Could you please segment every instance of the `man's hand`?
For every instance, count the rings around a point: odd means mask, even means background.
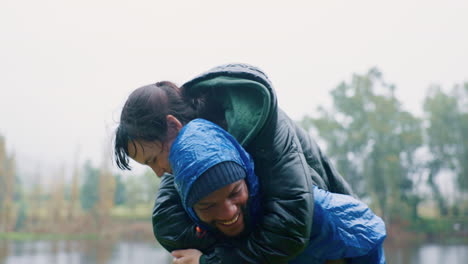
[[[202,255],[202,252],[196,249],[187,249],[185,250],[176,250],[171,252],[171,254],[174,258],[173,260],[173,264],[199,264],[199,260],[201,255]]]

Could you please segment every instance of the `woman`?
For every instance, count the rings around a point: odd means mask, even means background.
[[[139,88],[130,95],[123,109],[119,126],[116,133],[115,150],[116,162],[121,169],[129,169],[129,157],[149,166],[161,177],[163,173],[172,173],[167,157],[172,143],[180,130],[188,121],[196,117],[208,119],[224,128],[235,137],[253,158],[256,165],[255,172],[258,177],[262,194],[263,220],[251,235],[237,242],[236,248],[227,248],[217,245],[215,237],[199,232],[185,212],[173,184],[173,176],[163,177],[153,213],[153,225],[156,238],[169,251],[184,248],[200,248],[206,255],[207,263],[285,263],[302,252],[308,243],[313,215],[313,185],[335,193],[351,194],[351,190],[346,182],[336,171],[309,135],[299,127],[278,108],[275,93],[270,82],[265,74],[255,67],[241,64],[230,64],[215,68],[186,83],[181,90],[171,83],[163,82]]]

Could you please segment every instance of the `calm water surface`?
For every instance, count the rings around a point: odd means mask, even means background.
[[[142,242],[124,242],[120,241],[116,242],[106,241],[98,240],[100,241],[40,241],[34,242],[0,241],[0,264],[113,264],[146,263],[153,263],[160,264],[170,263],[170,257],[165,250],[154,243]]]
[[[129,241],[125,242],[121,241],[46,241],[27,242],[5,241],[0,241],[0,264],[112,264],[145,263],[166,264],[171,263],[171,258],[169,254],[155,243]],[[387,262],[390,264],[429,264],[468,263],[468,245],[453,245],[425,244],[419,246],[396,248],[385,247]]]

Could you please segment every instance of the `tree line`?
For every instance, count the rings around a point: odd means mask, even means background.
[[[8,154],[5,147],[6,139],[0,136],[0,233],[15,232],[51,233],[62,234],[97,233],[108,230],[116,221],[143,218],[147,221],[151,215],[151,208],[160,181],[151,171],[147,171],[125,177],[120,174],[112,173],[110,167],[106,165],[95,167],[89,160],[80,166],[73,166],[70,180],[66,181],[64,166],[53,174],[53,184],[45,184],[40,173],[35,174],[31,183],[22,183],[15,170],[16,166],[13,153]],[[142,206],[142,210],[137,209]]]
[[[377,68],[372,68],[366,74],[353,76],[351,82],[343,82],[330,92],[333,103],[329,108],[318,106],[318,116],[305,116],[299,123],[306,129],[318,135],[326,147],[326,153],[335,163],[339,170],[350,183],[359,197],[369,199],[371,203],[387,221],[402,219],[414,220],[421,217],[418,208],[422,202],[435,201],[437,211],[435,215],[442,217],[466,217],[468,213],[468,96],[468,83],[455,86],[447,93],[440,86],[434,85],[430,86],[424,98],[423,107],[423,116],[419,117],[407,111],[396,95],[396,87],[384,81],[382,73]],[[441,191],[444,185],[454,186],[451,193],[452,201]]]

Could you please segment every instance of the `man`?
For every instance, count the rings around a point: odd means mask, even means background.
[[[202,119],[197,119],[184,126],[172,146],[169,158],[173,170],[175,186],[180,196],[184,208],[190,217],[198,226],[199,239],[203,241],[203,233],[208,232],[217,237],[217,243],[222,244],[224,248],[235,248],[238,239],[251,232],[262,221],[261,192],[252,159],[233,137],[217,125]],[[346,259],[346,263],[385,263],[382,245],[386,235],[384,222],[370,210],[366,205],[350,196],[330,193],[314,186],[314,213],[309,243],[302,253],[290,260],[289,263],[324,263],[329,260]],[[194,249],[173,251],[174,263],[204,263],[207,255],[203,255],[200,251]],[[275,208],[277,213],[274,221],[282,222],[282,208]],[[282,245],[267,245],[281,250]],[[248,261],[256,264],[255,258]]]

